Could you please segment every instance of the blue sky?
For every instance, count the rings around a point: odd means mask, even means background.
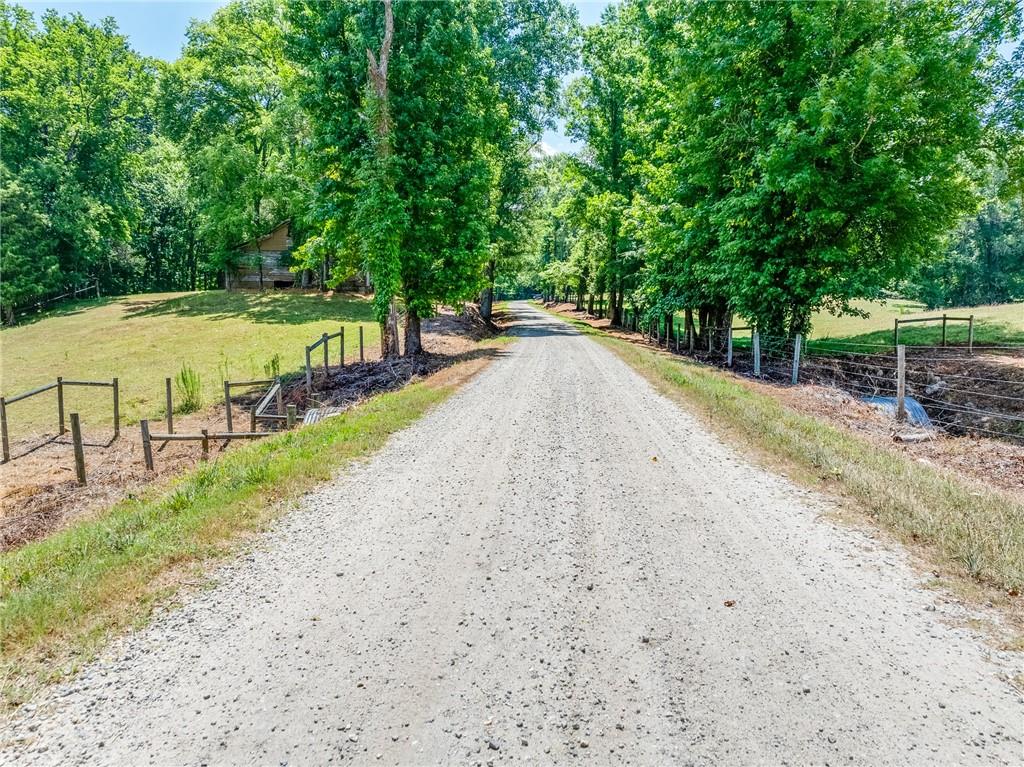
[[[64,2],[20,0],[19,4],[31,9],[38,14],[51,7],[62,14],[78,11],[90,21],[98,21],[109,16],[115,19],[121,32],[126,35],[133,47],[141,54],[170,61],[177,58],[183,45],[188,24],[193,18],[208,19],[217,8],[225,4],[226,0],[116,0]],[[588,25],[598,22],[602,11],[609,5],[608,0],[578,0],[575,4],[579,10],[581,21]],[[570,151],[574,144],[559,130],[545,132],[544,142],[555,150]]]

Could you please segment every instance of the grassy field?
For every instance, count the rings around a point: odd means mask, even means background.
[[[0,556],[0,687],[8,705],[22,702],[41,684],[68,674],[97,650],[111,634],[145,619],[155,601],[169,596],[181,582],[194,579],[207,561],[234,550],[238,539],[260,528],[286,508],[283,502],[326,480],[340,468],[381,448],[392,434],[404,428],[446,398],[487,363],[510,338],[504,337],[483,341],[479,350],[460,363],[399,391],[376,396],[343,415],[245,446],[187,473],[169,487],[156,487],[143,497],[122,501],[98,519],[79,522],[56,534]]]
[[[722,431],[752,452],[775,464],[782,463],[809,484],[823,486],[856,500],[872,517],[906,543],[923,550],[937,568],[1003,590],[1024,591],[1024,507],[1018,498],[962,480],[951,472],[928,466],[893,451],[880,450],[868,440],[791,409],[726,372],[665,355],[608,335],[585,324],[573,322],[581,330],[612,349],[666,395],[678,399],[705,416],[715,429]]]
[[[946,309],[926,310],[922,304],[900,300],[882,302],[859,301],[854,303],[855,307],[867,313],[867,317],[846,316],[836,317],[826,313],[818,313],[813,319],[811,339],[843,339],[851,342],[891,344],[893,339],[893,319],[910,319],[947,316],[964,317],[975,315],[974,331],[975,343],[980,345],[1015,344],[1024,343],[1024,303],[1016,303]],[[900,342],[913,345],[937,345],[941,339],[941,322],[918,324],[900,327]],[[967,343],[968,325],[964,322],[949,322],[947,328],[947,343]]]
[[[148,294],[80,302],[28,324],[0,331],[0,391],[8,397],[52,381],[59,375],[69,379],[108,380],[119,377],[122,424],[161,414],[164,409],[164,379],[176,376],[186,364],[199,374],[205,404],[221,398],[223,379],[267,378],[276,366],[282,374],[299,371],[304,363],[304,347],[325,332],[336,333],[341,324],[346,324],[346,360],[358,359],[358,336],[353,323],[363,323],[368,355],[376,357],[380,339],[369,301],[359,297],[287,292],[252,293],[212,291],[196,293]],[[12,405],[9,410],[12,440],[57,428],[55,395],[52,391]],[[68,388],[65,393],[66,410],[80,412],[84,428],[107,427],[112,418],[109,389]],[[337,364],[337,346],[331,349],[331,360]]]

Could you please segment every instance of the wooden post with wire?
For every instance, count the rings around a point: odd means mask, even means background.
[[[154,467],[151,438],[150,439],[149,421],[143,418],[140,423],[142,438],[142,444],[146,469],[152,471]]]
[[[761,376],[761,362],[760,339],[759,334],[757,330],[752,330],[752,344],[753,364],[754,376]]]
[[[119,393],[119,379],[115,376],[112,380],[113,409],[114,429],[114,436],[115,438],[119,437],[120,427]]]
[[[361,363],[365,361],[364,352],[364,330],[362,325],[359,325],[358,329],[359,341],[359,345],[360,361]]]
[[[973,314],[968,317],[968,353],[973,355],[974,331],[974,316]]]
[[[73,411],[70,416],[76,475],[77,481],[80,486],[84,486],[87,484],[86,479],[84,452],[79,414]]]
[[[794,344],[794,349],[791,381],[792,385],[796,385],[798,382],[800,363],[801,351],[802,335],[798,333],[795,335]]]
[[[322,338],[324,366],[324,372],[325,380],[328,376],[329,372],[329,336],[327,333],[323,333]]]
[[[202,437],[201,443],[202,447],[202,460],[208,460],[209,456],[209,439],[208,430],[204,428],[200,430]]]
[[[905,384],[906,372],[906,368],[905,345],[897,345],[897,352],[896,411],[896,417],[898,421],[902,421],[906,420],[906,411],[905,400],[906,388]]]
[[[226,414],[226,423],[228,432],[233,432],[232,415],[232,409],[230,395],[230,382],[226,380],[224,382],[224,394]]]
[[[344,326],[341,326],[339,333],[339,342],[340,348],[339,359],[340,367],[343,368],[345,363],[345,331]]]
[[[730,326],[727,330],[727,367],[732,367],[733,361],[733,331]]]
[[[166,411],[167,431],[172,434],[174,433],[173,422],[173,410],[172,387],[172,379],[168,376],[165,380],[165,403]]]
[[[6,398],[0,396],[0,444],[2,444],[2,462],[6,463],[10,461],[10,454],[6,405]]]
[[[64,394],[63,389],[63,378],[60,376],[57,377],[57,399],[59,426],[59,434],[62,435],[66,433],[65,420]]]

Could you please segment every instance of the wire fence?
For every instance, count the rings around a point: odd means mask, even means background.
[[[731,368],[739,373],[780,384],[815,384],[838,388],[859,399],[891,411],[900,420],[942,430],[953,435],[972,435],[1024,442],[1024,344],[995,344],[963,346],[914,346],[762,335],[747,328],[706,328],[696,332],[669,323],[641,323],[640,331],[650,343],[705,363]]]

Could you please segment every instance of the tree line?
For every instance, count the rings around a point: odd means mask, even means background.
[[[621,323],[624,305],[652,320],[684,312],[687,330],[701,337],[741,316],[770,336],[808,332],[814,311],[855,312],[853,300],[886,296],[890,290],[935,305],[1024,299],[1024,245],[1021,206],[1024,172],[1024,46],[1014,46],[1021,35],[1021,5],[1013,0],[958,2],[694,3],[683,0],[627,0],[606,10],[602,23],[585,31],[581,58],[583,74],[567,88],[567,131],[585,146],[577,156],[551,163],[540,257],[534,278],[550,297],[566,293],[607,295],[611,322]]]
[[[136,54],[111,20],[92,25],[82,17],[0,4],[0,215],[0,304],[4,312],[93,279],[105,293],[208,288],[239,261],[238,247],[290,219],[295,245],[290,265],[335,286],[361,269],[371,273],[386,354],[418,352],[420,320],[441,304],[478,300],[487,317],[496,293],[569,292],[605,296],[612,322],[621,323],[624,307],[649,318],[684,313],[689,332],[702,334],[741,315],[769,336],[806,332],[815,310],[854,311],[853,301],[894,292],[935,305],[1024,299],[1024,141],[1024,46],[1020,46],[1022,8],[1017,0],[754,3],[629,0],[607,9],[600,24],[582,31],[573,8],[557,0],[233,0],[207,20],[192,23],[180,57],[171,64]],[[573,156],[538,157],[538,138],[557,114],[583,149]]]
[[[94,278],[106,294],[210,287],[238,261],[238,246],[290,219],[296,247],[290,255],[294,269],[312,269],[332,285],[366,268],[374,281],[376,309],[388,355],[399,352],[399,316],[405,319],[405,353],[419,351],[419,322],[439,305],[480,298],[488,314],[495,282],[529,250],[530,211],[535,204],[533,156],[542,130],[553,121],[562,78],[576,63],[580,32],[575,10],[557,0],[466,0],[432,3],[399,0],[233,0],[206,20],[191,23],[181,56],[171,64],[136,54],[111,19],[93,25],[78,14],[44,13],[39,20],[18,5],[0,4],[0,128],[4,137],[0,184],[3,201],[0,302],[6,311]]]

